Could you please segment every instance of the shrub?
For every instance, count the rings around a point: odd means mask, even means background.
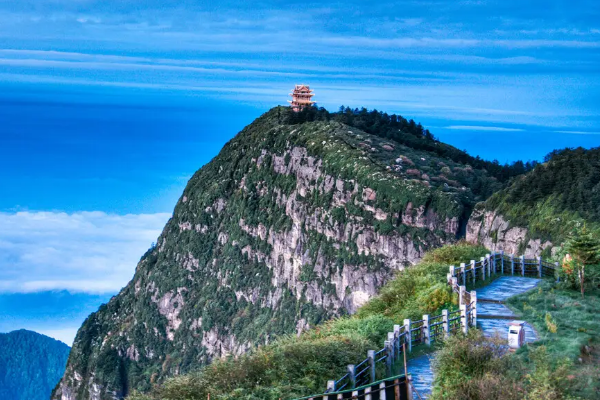
[[[506,375],[505,371],[515,369],[511,359],[505,356],[506,348],[505,342],[498,338],[489,339],[484,337],[481,331],[473,329],[466,336],[461,334],[451,336],[445,343],[443,348],[437,354],[434,360],[433,366],[435,373],[435,384],[431,399],[492,400],[498,399],[519,400],[523,399],[523,389]]]
[[[356,313],[360,317],[365,317],[377,314],[382,314],[396,321],[401,321],[405,318],[420,319],[423,314],[441,313],[441,309],[445,307],[452,308],[453,297],[450,289],[446,282],[446,276],[449,265],[458,264],[467,260],[478,258],[486,253],[486,249],[482,246],[473,245],[466,242],[460,242],[453,245],[448,245],[431,251],[426,254],[418,265],[409,268],[397,274],[396,278],[389,282],[380,290],[379,295],[369,301]]]
[[[575,399],[567,395],[571,386],[568,377],[570,363],[566,361],[553,362],[544,345],[530,351],[525,347],[525,357],[515,357],[506,352],[506,343],[498,338],[485,338],[479,330],[471,330],[467,336],[457,335],[450,337],[446,342],[442,350],[438,352],[434,361],[434,368],[436,375],[434,389],[430,400],[548,400]]]
[[[548,331],[552,333],[556,333],[557,331],[557,326],[556,322],[552,317],[552,316],[548,311],[545,316],[545,323],[548,330]]]

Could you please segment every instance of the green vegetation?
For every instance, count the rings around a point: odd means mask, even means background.
[[[543,241],[548,240],[558,245],[566,239],[573,229],[587,221],[589,231],[600,232],[600,155],[600,147],[588,150],[578,148],[555,151],[547,156],[544,163],[537,166],[529,173],[516,177],[508,187],[492,196],[485,204],[486,209],[499,211],[514,226],[528,227],[530,238],[538,238]]]
[[[600,292],[597,281],[588,285],[587,295],[583,299],[578,293],[578,288],[564,280],[560,283],[544,280],[536,290],[509,298],[508,304],[522,319],[533,324],[539,339],[523,347],[514,354],[506,352],[505,340],[498,338],[486,338],[477,330],[470,331],[468,337],[454,336],[447,340],[436,356],[434,367],[436,374],[432,400],[514,400],[600,399],[600,321],[597,314],[600,309]]]
[[[69,352],[69,348],[66,344],[32,331],[20,330],[5,334],[0,332],[0,399],[21,400],[47,400],[52,390],[64,372]]]
[[[570,363],[566,360],[555,361],[545,346],[538,346],[534,349],[528,349],[517,357],[507,353],[505,341],[499,338],[485,338],[480,330],[472,329],[466,337],[460,334],[450,337],[436,355],[434,366],[436,376],[431,400],[546,400],[575,399],[568,394],[574,388],[569,378]]]
[[[498,338],[486,339],[478,332],[469,334],[467,338],[453,337],[445,343],[435,361],[436,377],[433,400],[504,399],[548,400],[561,399],[600,399],[600,321],[597,314],[600,309],[600,274],[598,274],[599,246],[598,237],[584,227],[575,229],[557,256],[564,260],[559,282],[544,280],[536,290],[509,298],[508,304],[522,319],[533,324],[539,339],[519,349],[515,355],[504,354],[504,341]],[[588,296],[583,297],[585,287]],[[588,279],[583,280],[584,271]]]
[[[585,290],[588,279],[592,283],[592,287],[598,287],[597,283],[600,281],[600,238],[591,232],[585,227],[576,230],[567,241],[564,247],[564,252],[566,252],[563,268],[568,282],[577,281],[582,297],[585,295]]]
[[[443,308],[452,308],[455,300],[450,287],[445,280],[449,265],[457,264],[474,258],[478,259],[487,252],[483,246],[475,246],[462,241],[454,245],[447,246],[428,252],[423,258],[419,264],[404,271],[380,290],[379,295],[369,301],[356,313],[360,317],[375,315],[383,315],[400,322],[405,318],[420,320],[424,314],[438,315]]]
[[[338,378],[344,374],[346,365],[355,363],[365,358],[368,349],[380,349],[393,324],[401,322],[405,318],[414,318],[428,312],[437,313],[444,307],[455,307],[446,291],[445,274],[449,265],[471,257],[480,256],[486,252],[484,248],[463,243],[441,247],[428,253],[420,264],[397,274],[396,278],[383,287],[381,294],[363,306],[355,316],[335,319],[312,329],[298,336],[283,337],[244,356],[216,361],[197,372],[169,380],[146,395],[138,394],[130,396],[130,400],[181,400],[205,399],[210,392],[212,399],[224,400],[235,399],[266,400],[299,397],[324,391],[327,379]]]
[[[582,299],[577,290],[571,289],[569,283],[555,283],[544,281],[539,289],[510,299],[508,304],[521,314],[521,318],[531,323],[535,328],[539,336],[539,340],[525,347],[520,353],[522,358],[527,358],[529,353],[540,347],[546,348],[549,360],[553,363],[568,362],[568,394],[585,399],[596,399],[600,397],[600,332],[600,320],[597,315],[600,308],[600,292],[597,282],[594,290],[589,286],[586,297]]]
[[[485,161],[478,157],[473,157],[464,151],[459,150],[454,147],[437,140],[429,130],[424,128],[421,124],[394,114],[390,115],[376,110],[369,111],[365,108],[353,109],[341,106],[339,112],[331,113],[323,108],[310,107],[305,109],[300,113],[289,113],[288,118],[290,123],[301,123],[311,121],[336,121],[368,133],[394,142],[416,150],[420,150],[460,164],[469,165],[473,168],[486,171],[486,173],[501,182],[506,182],[513,177],[526,173],[535,167],[536,162],[529,162],[525,163],[518,161],[510,165],[500,165],[498,161]],[[485,180],[480,180],[471,189],[479,195],[487,197],[495,191],[489,186]]]

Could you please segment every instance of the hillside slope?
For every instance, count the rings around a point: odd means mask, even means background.
[[[481,243],[491,249],[529,256],[548,256],[560,246],[576,224],[587,224],[588,228],[600,231],[600,148],[586,149],[579,148],[555,151],[547,156],[544,163],[536,166],[534,170],[515,179],[508,187],[492,196],[488,200],[477,205],[469,221],[467,231],[467,240]]]
[[[53,399],[109,399],[123,397],[135,389],[146,391],[169,376],[181,374],[229,354],[237,355],[280,334],[298,332],[340,314],[352,313],[398,270],[416,263],[427,249],[455,241],[465,227],[471,207],[483,196],[470,190],[471,183],[492,190],[502,185],[483,170],[476,169],[415,146],[368,133],[329,118],[299,121],[287,108],[277,107],[264,114],[230,141],[217,156],[192,177],[155,246],[142,257],[132,280],[121,292],[84,322],[76,337],[65,375],[54,392]],[[434,143],[433,139],[408,133],[419,143]]]
[[[69,352],[69,347],[63,343],[32,331],[20,330],[7,333],[0,333],[0,399],[21,400],[48,400],[52,390],[63,375]]]

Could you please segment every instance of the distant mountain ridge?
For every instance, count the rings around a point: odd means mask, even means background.
[[[70,349],[66,344],[51,338],[32,331],[20,330],[7,333],[0,333],[0,399],[7,400],[48,400],[52,390],[64,372]]]

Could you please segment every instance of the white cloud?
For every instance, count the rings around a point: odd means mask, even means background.
[[[130,280],[141,256],[156,239],[170,215],[165,213],[131,215],[113,215],[102,212],[79,212],[71,214],[60,212],[28,212],[0,213],[0,292],[28,293],[49,290],[68,290],[72,292],[105,293],[116,292]]]
[[[458,130],[466,130],[487,131],[510,132],[520,132],[525,130],[517,128],[511,128],[492,126],[476,126],[456,125],[448,126],[444,127],[445,129]]]
[[[574,131],[562,130],[553,131],[556,133],[573,134],[582,135],[600,135],[600,132],[584,131]]]

